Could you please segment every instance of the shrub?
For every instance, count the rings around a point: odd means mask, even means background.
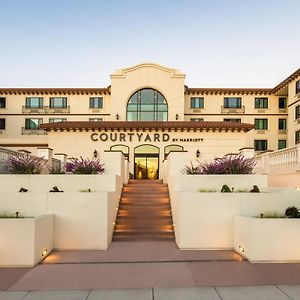
[[[223,185],[221,191],[221,193],[230,193],[233,191],[227,186],[229,185]]]
[[[300,216],[299,209],[297,207],[293,206],[292,207],[288,207],[285,212],[285,215],[289,218],[300,218]]]
[[[192,162],[190,162],[190,166],[186,166],[180,171],[184,174],[190,174],[188,175],[195,174],[201,174],[202,172],[202,168],[200,163],[198,161],[198,165],[196,166],[194,166]]]
[[[63,168],[51,166],[52,167],[48,167],[48,170],[49,174],[54,174],[58,175],[60,174],[64,174],[66,173],[64,169]]]
[[[191,167],[187,166],[181,171],[185,174],[252,174],[253,169],[256,163],[253,158],[246,158],[240,155],[235,155],[227,155],[222,158],[215,159],[213,162],[209,162],[200,163],[196,166],[191,165]]]
[[[11,174],[39,174],[42,172],[46,165],[47,161],[46,162],[43,158],[28,156],[23,156],[13,155],[8,158],[6,165],[8,170]]]
[[[198,189],[198,192],[205,193],[212,193],[217,192],[217,189],[215,188],[202,188]]]
[[[66,173],[77,174],[102,174],[104,171],[104,164],[101,163],[99,159],[94,158],[91,160],[87,158],[87,159],[80,157],[80,159],[73,158],[68,162],[66,163],[65,168]]]

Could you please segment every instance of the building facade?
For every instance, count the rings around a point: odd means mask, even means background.
[[[237,152],[239,148],[248,147],[258,152],[269,150],[276,150],[295,145],[300,139],[300,68],[274,88],[235,88],[190,88],[185,85],[185,75],[178,70],[164,67],[156,64],[147,63],[119,70],[111,75],[111,85],[106,88],[0,88],[0,146],[15,149],[26,149],[35,154],[37,147],[51,147],[57,152],[63,152],[72,156],[89,155],[96,150],[97,152],[122,149],[133,162],[138,151],[134,151],[138,146],[145,145],[159,147],[160,162],[170,150],[191,152],[191,158],[206,160],[228,153]],[[157,150],[148,148],[147,152],[157,156]],[[135,165],[132,165],[132,172],[135,172]],[[143,133],[143,137],[139,137],[138,133]]]

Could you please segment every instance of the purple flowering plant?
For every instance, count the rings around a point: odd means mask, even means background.
[[[79,159],[75,158],[70,159],[70,161],[65,164],[64,168],[66,173],[71,174],[103,174],[104,170],[104,164],[100,162],[100,160],[95,158],[91,159],[85,158],[80,157]]]
[[[187,166],[181,171],[185,174],[252,174],[253,169],[256,164],[255,160],[252,158],[246,158],[241,155],[230,154],[225,156],[222,158],[217,158],[212,162],[208,162],[200,163],[199,161],[197,166]]]
[[[41,174],[45,167],[47,162],[44,158],[30,156],[14,155],[10,155],[6,163],[6,166],[10,174]]]

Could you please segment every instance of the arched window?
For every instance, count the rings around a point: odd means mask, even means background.
[[[168,105],[166,100],[163,95],[154,89],[146,88],[147,89],[142,89],[134,93],[130,98],[127,105],[127,121],[168,121]]]
[[[174,151],[178,152],[180,151],[184,151],[184,150],[183,146],[178,145],[174,144],[175,145],[169,145],[165,146],[164,151],[165,157],[170,153],[168,152]]]
[[[110,147],[110,150],[113,151],[121,151],[124,155],[125,157],[129,158],[129,148],[128,146],[119,144],[120,145],[114,145]]]

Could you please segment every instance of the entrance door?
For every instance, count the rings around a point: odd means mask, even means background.
[[[143,145],[135,148],[134,155],[134,178],[137,179],[151,179],[149,180],[158,179],[159,177],[159,148],[156,147],[151,145]]]

